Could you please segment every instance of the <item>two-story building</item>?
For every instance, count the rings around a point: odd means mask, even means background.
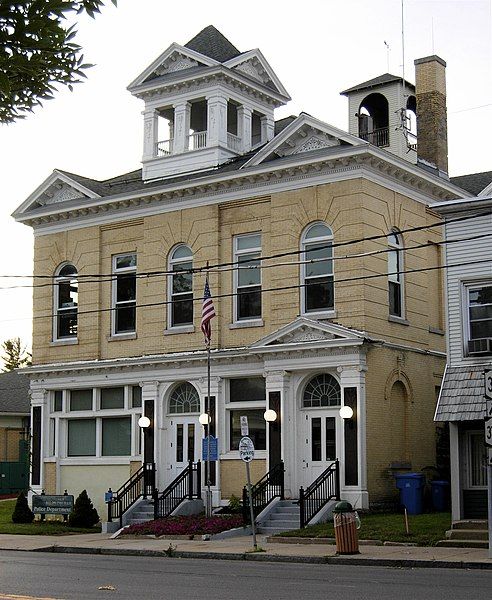
[[[446,285],[448,333],[448,362],[435,416],[436,421],[449,422],[452,514],[453,521],[464,519],[487,519],[487,457],[484,426],[485,410],[484,387],[484,371],[492,368],[492,261],[491,254],[492,198],[489,194],[472,198],[445,202],[433,208],[445,218],[445,238],[451,242],[446,245]]]
[[[15,212],[15,219],[33,227],[35,237],[33,366],[26,370],[31,380],[34,455],[40,458],[32,472],[32,488],[51,492],[87,490],[100,509],[106,488],[115,489],[141,466],[144,452],[156,462],[158,488],[162,490],[192,461],[199,459],[203,430],[198,421],[207,397],[207,355],[200,329],[201,303],[207,273],[217,315],[211,322],[211,430],[219,439],[219,459],[211,481],[214,506],[241,492],[245,476],[238,452],[241,416],[247,416],[256,452],[251,471],[255,480],[282,460],[285,466],[285,493],[293,498],[338,458],[342,495],[359,507],[396,499],[395,471],[422,468],[435,462],[435,400],[445,365],[444,319],[440,270],[426,268],[440,265],[441,219],[428,204],[466,195],[446,178],[447,163],[444,61],[434,56],[416,62],[417,86],[387,74],[344,91],[349,98],[350,132],[344,132],[307,114],[275,120],[274,110],[289,101],[288,93],[259,49],[241,52],[213,27],[208,27],[183,46],[174,43],[130,84],[129,91],[143,101],[143,168],[102,182],[56,169]],[[137,420],[144,413],[151,422],[144,448]],[[339,410],[344,404],[352,409],[352,417],[342,421]],[[263,416],[268,407],[276,412],[276,420],[268,425]]]

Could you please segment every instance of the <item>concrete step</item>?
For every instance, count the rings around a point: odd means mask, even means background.
[[[264,526],[268,527],[281,528],[287,530],[297,529],[300,527],[300,523],[298,519],[288,520],[280,520],[275,519],[264,522]]]
[[[447,531],[446,532],[446,538],[454,540],[484,540],[488,541],[488,530],[470,529],[471,530],[463,529],[452,529]]]
[[[282,532],[291,530],[292,529],[297,529],[298,527],[291,528],[287,529],[276,527],[265,526],[261,526],[258,528],[258,532],[262,534],[269,535],[274,535],[278,533],[282,533]]]
[[[447,539],[436,542],[436,546],[443,547],[468,548],[488,548],[488,541],[480,540],[475,540]]]
[[[281,520],[288,519],[299,519],[300,512],[299,511],[295,512],[296,511],[292,512],[291,511],[287,512],[283,511],[275,511],[269,515],[270,520],[271,519],[283,519]]]
[[[487,531],[488,527],[488,522],[485,520],[459,520],[461,521],[456,521],[452,523],[452,529],[454,530],[463,529],[470,530],[474,529],[483,530]]]

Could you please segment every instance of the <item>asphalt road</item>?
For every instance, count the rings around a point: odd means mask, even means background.
[[[0,600],[27,598],[59,599],[154,600],[193,600],[197,599],[230,600],[291,599],[328,600],[470,600],[489,600],[492,596],[492,571],[452,569],[402,569],[379,567],[270,563],[192,559],[54,554],[0,551]]]

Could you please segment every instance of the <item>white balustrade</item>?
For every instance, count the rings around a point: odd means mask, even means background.
[[[241,138],[236,135],[233,134],[228,132],[227,135],[227,144],[229,149],[235,152],[240,152],[241,150]]]
[[[189,151],[201,149],[206,147],[207,143],[207,131],[202,131],[200,132],[194,132],[188,136],[188,149]]]
[[[162,141],[157,142],[156,147],[156,153],[158,157],[163,156],[168,156],[172,154],[173,152],[173,138],[170,138],[170,139]]]

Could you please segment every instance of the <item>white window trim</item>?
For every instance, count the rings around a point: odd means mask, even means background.
[[[465,432],[466,456],[466,478],[465,482],[466,488],[464,489],[475,490],[487,490],[487,484],[481,486],[472,484],[472,455],[471,457],[472,449],[472,436],[477,436],[483,439],[483,431],[471,430]],[[486,469],[486,465],[482,466]]]
[[[487,279],[462,282],[461,292],[462,294],[462,348],[463,358],[475,361],[482,359],[490,360],[490,354],[476,355],[469,355],[468,345],[471,339],[470,314],[470,304],[469,299],[471,291],[485,287],[492,287],[492,280],[488,277]]]
[[[237,263],[241,255],[258,253],[259,257],[261,257],[262,248],[261,243],[261,231],[233,236],[233,262]],[[238,265],[234,265],[237,267],[233,269],[233,324],[252,323],[256,324],[257,323],[262,322],[263,306],[263,300],[261,296],[262,282],[262,272],[261,268],[259,269],[260,275],[260,281],[259,285],[260,289],[261,305],[261,312],[260,316],[245,318],[238,318],[237,311],[238,313]],[[260,245],[261,246],[238,250],[238,241],[237,240],[260,235]],[[248,287],[258,287],[256,286],[245,286],[240,289],[245,289]]]
[[[136,251],[117,254],[112,256],[112,278],[111,301],[111,338],[130,339],[136,334],[136,322],[137,284],[135,287],[135,300],[131,301],[121,301],[118,306],[125,304],[130,306],[133,302],[135,306],[135,329],[132,331],[116,332],[116,319],[117,297],[117,275],[132,272],[137,273],[137,266],[131,267],[116,268],[117,259],[126,256],[135,256],[135,262],[137,259],[137,255]]]
[[[392,317],[403,323],[406,324],[405,282],[405,278],[403,273],[405,269],[404,260],[404,243],[402,235],[397,229],[393,229],[388,235],[387,241],[388,247],[392,250],[396,250],[397,254],[398,270],[399,281],[397,283],[390,279],[389,264],[389,251],[388,254],[388,314]],[[400,309],[401,315],[396,315],[390,312],[389,297],[389,285],[390,281],[399,285],[400,293]],[[392,240],[393,237],[397,237],[399,241],[398,244]],[[391,274],[395,274],[393,271]]]
[[[167,322],[168,326],[166,331],[171,332],[187,332],[194,331],[194,319],[195,315],[193,299],[193,275],[192,278],[192,287],[191,291],[192,297],[192,303],[193,311],[191,323],[184,323],[173,325],[172,320],[172,311],[174,299],[175,296],[184,295],[184,293],[177,294],[173,294],[173,275],[171,274],[173,271],[173,266],[182,263],[191,263],[191,268],[193,268],[193,254],[191,248],[185,244],[179,244],[173,248],[169,254],[168,265],[168,270],[170,273],[167,279],[167,291],[168,295],[167,314]],[[188,257],[178,258],[173,258],[174,253],[180,248],[186,248],[190,251],[190,255]]]
[[[52,333],[52,344],[72,344],[76,343],[78,338],[77,334],[68,336],[58,336],[58,319],[59,313],[67,312],[74,308],[72,307],[59,308],[59,285],[62,283],[67,283],[75,279],[77,282],[77,292],[78,290],[78,272],[76,269],[76,274],[71,276],[60,276],[59,273],[67,266],[75,266],[70,262],[66,262],[59,266],[54,280],[53,299],[53,304]],[[77,332],[78,330],[78,302],[76,307],[77,311]]]
[[[323,245],[324,242],[331,242],[333,247],[334,237],[330,226],[323,222],[319,221],[309,225],[304,231],[301,237],[301,262],[306,261],[306,246],[313,244]],[[332,246],[331,273],[333,280],[333,307],[325,310],[306,311],[306,279],[312,280],[317,277],[306,278],[306,264],[300,264],[300,300],[301,314],[313,318],[328,318],[336,316],[335,309],[336,304],[335,297],[334,272],[334,260],[333,262],[334,250]],[[320,236],[306,239],[308,233],[315,225],[323,225],[331,231],[331,235]]]

